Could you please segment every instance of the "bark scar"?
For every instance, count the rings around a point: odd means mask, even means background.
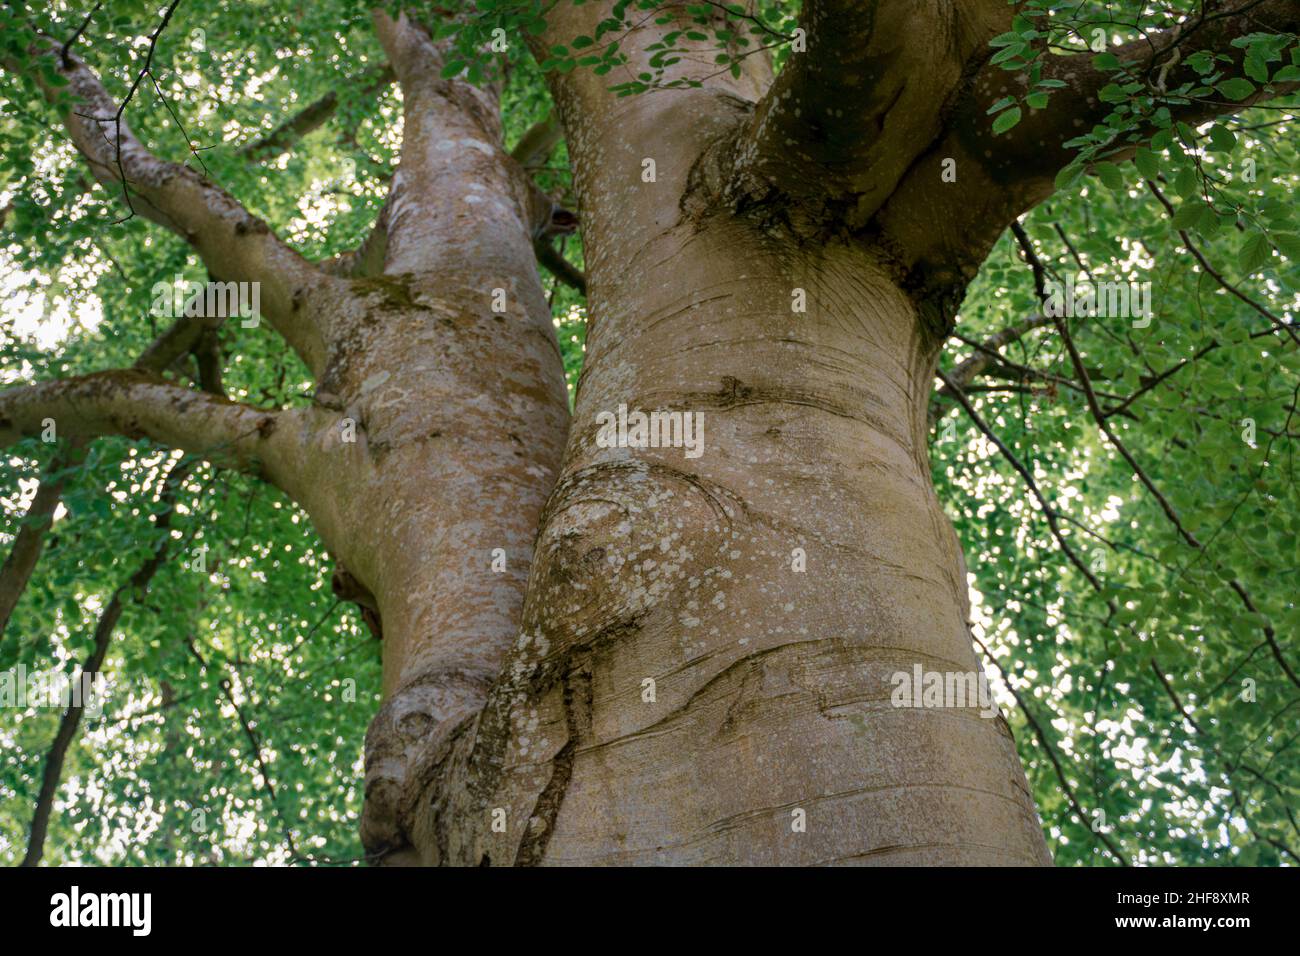
[[[563,699],[568,738],[552,760],[552,774],[539,796],[529,819],[526,830],[515,857],[515,866],[535,866],[540,864],[555,828],[555,824],[571,780],[577,747],[590,736],[593,704],[590,668],[585,661],[566,675]]]

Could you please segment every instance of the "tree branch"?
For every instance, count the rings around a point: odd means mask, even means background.
[[[1201,739],[1205,741],[1206,749],[1215,756],[1224,767],[1228,780],[1228,788],[1232,794],[1239,814],[1253,838],[1268,843],[1299,862],[1300,858],[1290,847],[1278,839],[1258,833],[1245,812],[1245,802],[1231,778],[1239,768],[1244,770],[1276,789],[1285,798],[1285,794],[1274,781],[1256,769],[1247,765],[1238,766],[1234,761],[1224,756],[1210,739],[1201,725],[1193,716],[1190,710],[1186,708],[1173,685],[1153,657],[1149,663],[1160,684],[1180,715]]]
[[[391,207],[391,191],[367,236],[359,246],[319,263],[320,268],[332,275],[349,278],[360,278],[377,276],[383,272],[388,240],[388,220]]]
[[[1021,97],[1028,91],[1027,76],[987,63],[974,76],[956,102],[943,133],[909,169],[874,221],[904,265],[916,273],[913,284],[928,293],[965,285],[1003,230],[1018,216],[1052,194],[1056,174],[1077,155],[1066,143],[1105,120],[1113,107],[1099,98],[1100,89],[1112,81],[1111,71],[1094,69],[1090,52],[1071,55],[1044,54],[1042,78],[1063,83],[1043,110],[1027,109],[1019,124],[1003,135],[994,134],[988,110],[1004,96]],[[1112,53],[1134,71],[1165,71],[1164,84],[1171,87],[1197,76],[1185,61],[1201,50],[1230,58],[1223,66],[1227,76],[1241,75],[1244,51],[1231,45],[1234,39],[1255,32],[1300,33],[1300,0],[1233,0],[1193,30],[1186,23],[1112,49]],[[1218,93],[1185,106],[1170,106],[1174,118],[1194,125],[1219,115],[1236,113],[1260,101],[1264,95],[1259,91],[1243,100],[1233,100]],[[1122,149],[1108,159],[1126,159],[1139,144],[1120,143]],[[945,160],[955,164],[956,181],[942,179]],[[1147,127],[1139,132],[1149,137],[1156,129]],[[1278,89],[1284,93],[1296,85],[1285,84]]]
[[[0,569],[0,637],[4,632],[13,611],[25,590],[43,551],[45,535],[52,526],[55,513],[61,500],[68,471],[77,467],[84,458],[85,446],[84,442],[72,442],[57,451],[41,481],[16,534],[11,550]]]
[[[461,263],[478,268],[505,252],[515,268],[531,267],[533,255],[529,238],[545,216],[548,221],[553,204],[503,148],[499,93],[495,85],[479,88],[458,77],[442,78],[446,41],[434,42],[424,28],[403,14],[395,20],[379,9],[373,15],[376,31],[401,86],[403,97],[403,128],[402,159],[390,185],[386,223],[385,271],[391,273],[457,269]],[[468,201],[473,207],[474,229],[467,234],[464,226]]]
[[[526,169],[544,163],[563,138],[563,129],[557,112],[552,110],[545,118],[532,126],[523,134],[511,153],[512,158]]]
[[[534,239],[534,249],[538,262],[548,270],[560,281],[586,295],[587,287],[585,274],[573,265],[545,238]]]
[[[972,637],[1002,677],[1004,684],[1013,696],[1047,756],[1069,805],[1082,825],[1090,830],[1095,837],[1118,862],[1125,866],[1131,866],[1131,862],[1113,842],[1100,830],[1093,830],[1087,815],[1079,802],[1060,762],[1045,732],[1029,707],[1027,701],[1011,681],[1009,676],[982,641],[972,635]]]
[[[966,389],[974,379],[983,374],[991,367],[1002,362],[1000,348],[1017,341],[1033,330],[1052,324],[1050,317],[1038,315],[1002,329],[987,338],[975,347],[975,353],[955,366],[946,376],[960,388]],[[935,400],[946,399],[955,400],[951,391],[946,385],[935,393]],[[930,425],[939,417],[940,407],[932,402],[930,409]]]
[[[992,429],[985,422],[975,409],[960,386],[940,370],[935,373],[981,432],[1002,454],[1022,478],[1040,504],[1052,533],[1066,556],[1095,590],[1102,591],[1101,584],[1070,546],[1059,527],[1057,512],[1039,488],[1030,471]]]
[[[772,190],[808,201],[812,197],[845,210],[850,225],[863,225],[891,193],[917,156],[943,129],[943,106],[958,87],[972,57],[980,53],[989,39],[1006,29],[1014,11],[1006,4],[975,0],[804,0],[799,24],[807,33],[807,51],[794,52],[757,107],[740,147],[737,166],[743,189],[753,196]]]
[[[1204,272],[1210,276],[1219,286],[1272,323],[1268,332],[1280,331],[1285,333],[1295,342],[1300,343],[1292,323],[1270,311],[1227,281],[1220,271],[1215,269],[1192,240],[1186,230],[1179,229],[1178,234],[1187,250],[1191,253]],[[1174,214],[1174,207],[1154,181],[1146,180],[1146,185],[1172,218]],[[1262,333],[1252,333],[1253,338]]]
[[[273,159],[292,149],[296,143],[321,127],[332,117],[338,106],[339,98],[337,92],[332,90],[277,126],[263,137],[248,143],[239,149],[239,154],[251,162],[261,162]],[[390,64],[370,69],[361,75],[347,80],[348,85],[362,84],[361,95],[370,96],[378,93],[394,81],[396,75]]]
[[[188,166],[162,160],[148,151],[132,132],[96,75],[76,57],[68,56],[65,64],[52,54],[58,70],[68,81],[74,103],[63,116],[69,135],[99,183],[127,190],[133,208],[145,217],[176,232],[194,247],[212,274],[228,281],[259,282],[263,316],[317,374],[325,358],[321,333],[302,306],[301,293],[321,280],[322,273],[277,238],[265,223],[250,214],[233,196]],[[46,98],[55,101],[64,88],[45,85]]]
[[[1177,533],[1190,548],[1209,556],[1204,544],[1185,526],[1170,502],[1110,426],[1107,415],[1101,406],[1081,356],[1064,319],[1057,317],[1052,320],[1063,341],[1084,392],[1087,407],[1098,427],[1129,466],[1139,481],[1153,497]],[[1017,221],[1012,224],[1013,233],[1034,273],[1037,294],[1046,304],[1047,296],[1044,287],[1044,269],[1029,237]],[[1259,625],[1280,667],[1291,682],[1300,688],[1300,678],[1291,667],[1277,642],[1274,628],[1265,620]],[[1248,592],[1235,576],[1228,583],[1248,612],[1261,617]],[[1222,571],[1222,566],[1211,558],[1212,563]]]
[[[67,470],[78,468],[85,456],[86,440],[74,439],[67,442],[55,455],[42,479],[8,555],[0,570],[0,636],[4,632],[12,612],[28,583],[43,550],[44,536],[52,525],[54,515],[61,500]],[[142,352],[134,367],[139,370],[160,373],[199,345],[203,336],[213,336],[222,319],[202,318],[181,318]]]
[[[984,111],[1002,96],[1024,93],[1025,75],[986,65],[977,78],[968,105],[985,107],[975,124],[985,133],[980,138],[993,155],[983,165],[995,179],[1010,176],[1020,184],[1019,189],[1036,201],[1051,191],[1051,181],[1076,155],[1065,143],[1105,120],[1114,107],[1100,97],[1101,89],[1114,81],[1113,71],[1093,68],[1091,54],[1057,55],[1045,55],[1042,76],[1066,83],[1051,99],[1046,110],[1028,110],[1021,122],[1003,137],[993,137]],[[1133,76],[1156,74],[1154,91],[1187,83],[1199,84],[1202,78],[1186,62],[1194,53],[1207,52],[1227,59],[1219,62],[1226,77],[1241,76],[1246,51],[1231,45],[1233,40],[1257,32],[1295,33],[1300,30],[1300,0],[1233,0],[1227,3],[1203,3],[1202,10],[1217,9],[1215,16],[1199,16],[1110,50]],[[1220,115],[1236,113],[1268,97],[1261,91],[1238,101],[1217,92],[1212,96],[1169,107],[1175,118],[1194,125]],[[954,124],[967,131],[973,116],[966,112]],[[1153,125],[1144,129],[1148,137],[1157,131]],[[1131,156],[1134,145],[1119,156]]]
[[[218,465],[249,471],[274,480],[281,467],[290,464],[286,457],[292,439],[276,437],[277,412],[258,409],[167,382],[155,374],[134,369],[121,369],[0,390],[0,448],[42,433],[46,419],[53,420],[61,437],[86,439],[113,434],[135,439],[148,438],[205,458]]]

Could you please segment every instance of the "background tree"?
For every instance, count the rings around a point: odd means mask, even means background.
[[[1285,0],[1127,4],[808,0],[806,4],[492,2],[379,9],[352,2],[3,6],[4,385],[0,400],[8,558],[0,572],[0,668],[109,674],[115,685],[103,714],[22,706],[0,710],[0,854],[21,861],[1046,863],[1297,862],[1297,647],[1297,364],[1294,91],[1300,78],[1300,2]],[[702,415],[705,452],[601,447],[597,416],[622,406]],[[1007,720],[963,708],[891,707],[894,673],[976,671],[996,678]],[[258,284],[260,316],[174,316],[164,304],[173,277]],[[1102,294],[1063,308],[1066,284]]]

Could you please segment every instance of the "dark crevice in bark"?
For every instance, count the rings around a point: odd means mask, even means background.
[[[956,281],[934,278],[921,268],[909,271],[908,278],[900,287],[914,302],[929,346],[937,350],[942,346],[955,328],[958,310],[964,298],[968,282],[964,280]]]
[[[887,424],[868,415],[855,414],[853,408],[846,403],[838,403],[823,396],[813,389],[802,390],[776,385],[757,384],[747,385],[732,376],[723,376],[720,391],[711,393],[689,393],[681,404],[683,408],[714,407],[722,411],[756,405],[781,404],[813,408],[834,416],[881,428]]]
[[[455,865],[460,861],[452,860],[450,842],[451,830],[458,822],[452,812],[448,810],[448,801],[452,794],[457,755],[461,753],[467,735],[472,743],[481,715],[475,714],[461,721],[450,732],[445,746],[441,749],[439,757],[431,766],[424,795],[429,808],[430,831],[436,854],[436,862],[440,865]],[[491,866],[490,857],[486,852],[478,865]]]
[[[590,670],[585,660],[566,675],[563,699],[568,738],[552,760],[552,774],[538,798],[531,815],[514,861],[516,866],[535,866],[541,863],[555,828],[555,824],[571,779],[577,748],[590,734],[593,703]]]

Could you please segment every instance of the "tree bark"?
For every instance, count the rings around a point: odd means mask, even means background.
[[[872,252],[835,244],[807,253],[725,219],[705,226],[671,228],[621,271],[595,270],[593,288],[603,308],[589,334],[587,363],[566,461],[543,520],[521,635],[481,722],[467,733],[451,799],[439,801],[424,858],[459,863],[759,863],[1040,864],[1050,861],[1006,722],[965,709],[910,709],[891,706],[891,674],[911,671],[979,672],[968,628],[966,575],[956,537],[932,490],[925,444],[926,406],[936,356],[910,303]],[[598,449],[596,414],[629,407],[701,413],[706,452],[692,461],[679,449]],[[814,304],[805,315],[790,312],[791,290],[800,286]],[[492,809],[505,809],[506,832],[492,832]],[[799,809],[806,812],[807,832],[791,829]],[[644,680],[655,680],[655,702],[643,699]],[[676,277],[669,287],[652,278],[661,270]],[[806,571],[796,570],[796,548],[806,553]]]

